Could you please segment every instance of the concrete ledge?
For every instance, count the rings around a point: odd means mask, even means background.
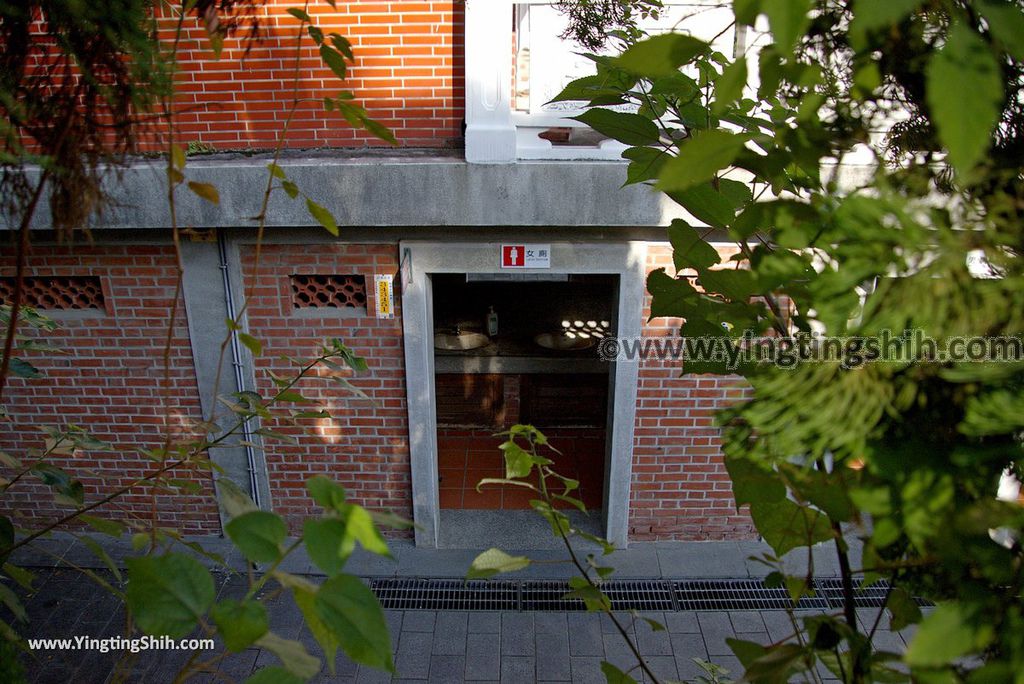
[[[440,156],[396,155],[391,157],[334,155],[284,158],[278,164],[300,189],[332,212],[341,226],[637,226],[666,225],[683,211],[664,196],[645,186],[621,187],[627,175],[625,162],[573,161],[522,162],[511,164],[469,164],[460,158]],[[220,194],[220,205],[210,204],[183,188],[176,194],[179,225],[197,228],[254,226],[266,182],[268,157],[215,156],[189,160],[185,175],[190,180],[215,184]],[[137,162],[108,183],[116,205],[107,210],[95,227],[126,229],[166,228],[170,223],[164,187],[165,174],[162,162]],[[317,225],[308,212],[301,196],[294,200],[278,189],[272,196],[268,210],[267,226],[301,227]],[[42,204],[33,227],[44,229],[50,227],[49,209]]]

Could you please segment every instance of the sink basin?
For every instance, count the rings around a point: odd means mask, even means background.
[[[533,338],[536,344],[547,349],[559,351],[569,351],[586,349],[594,346],[595,342],[594,337],[588,337],[570,336],[563,333],[543,333]]]
[[[463,351],[475,349],[483,347],[490,343],[490,339],[484,334],[473,332],[467,332],[459,334],[438,333],[434,335],[434,347],[438,349],[452,351]]]

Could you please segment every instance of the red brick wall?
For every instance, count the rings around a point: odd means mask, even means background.
[[[154,449],[164,441],[166,415],[175,435],[182,435],[188,422],[201,419],[191,348],[181,300],[170,346],[170,381],[173,389],[165,405],[163,356],[176,284],[173,247],[167,246],[116,246],[36,247],[28,260],[28,276],[99,276],[104,292],[106,312],[82,319],[48,311],[61,327],[56,332],[37,336],[42,341],[72,352],[68,356],[39,351],[23,355],[46,375],[38,379],[9,379],[2,402],[14,420],[0,431],[0,449],[30,464],[33,460],[30,450],[44,447],[41,427],[75,424],[115,446],[112,452],[87,452],[47,459],[83,480],[87,504],[154,470],[154,463],[138,453],[139,448]],[[208,470],[195,474],[180,469],[174,476],[195,480],[201,488],[198,494],[157,495],[157,515],[162,524],[175,526],[187,533],[218,533],[220,526]],[[0,497],[0,506],[28,526],[38,526],[68,510],[55,507],[48,489],[27,476]],[[152,502],[149,488],[140,488],[97,511],[121,519],[149,519]],[[14,276],[14,260],[9,251],[0,261],[0,276]]]
[[[714,411],[742,396],[746,390],[740,378],[703,375],[680,375],[681,366],[678,360],[650,358],[641,361],[634,443],[629,532],[632,540],[716,540],[754,537],[755,533],[748,515],[736,513],[729,476],[722,461],[720,433],[714,424]],[[643,337],[678,339],[679,319],[657,318],[644,326]],[[653,244],[649,246],[647,271],[662,267],[674,274],[670,246]],[[649,318],[651,297],[646,294],[643,320]]]
[[[440,2],[341,0],[335,10],[322,1],[310,2],[309,13],[326,34],[336,31],[350,40],[356,58],[343,85],[323,63],[312,40],[307,36],[302,46],[300,98],[311,99],[299,107],[288,134],[286,148],[379,146],[386,144],[362,130],[355,130],[338,114],[324,111],[322,99],[348,89],[373,118],[392,129],[403,147],[446,147],[459,145],[464,108],[463,3],[456,0]],[[182,111],[176,116],[179,143],[204,142],[220,150],[275,147],[291,102],[298,21],[286,13],[286,8],[303,6],[294,0],[268,0],[260,15],[264,38],[247,51],[239,37],[226,40],[220,61],[213,61],[204,27],[191,16],[185,23],[185,35],[180,48],[179,105]],[[171,19],[163,22],[165,40],[173,35]]]
[[[305,489],[305,480],[316,474],[325,474],[345,486],[352,501],[376,510],[389,509],[411,517],[411,486],[400,299],[396,294],[396,318],[377,319],[373,279],[374,273],[398,273],[397,246],[393,244],[332,244],[315,245],[265,245],[257,271],[254,247],[243,247],[242,258],[245,285],[256,284],[247,312],[250,332],[264,344],[262,354],[256,361],[257,386],[265,397],[273,388],[268,369],[281,376],[294,375],[294,368],[280,357],[286,355],[303,359],[313,359],[324,339],[337,337],[368,362],[369,370],[350,380],[376,403],[353,396],[335,382],[322,378],[307,378],[297,387],[305,396],[314,399],[331,413],[331,418],[303,420],[301,428],[280,422],[266,426],[298,438],[299,445],[264,440],[274,510],[296,523],[316,508]],[[337,310],[318,317],[299,316],[293,308],[289,276],[294,274],[365,275],[368,294],[366,312],[353,317],[339,317]]]

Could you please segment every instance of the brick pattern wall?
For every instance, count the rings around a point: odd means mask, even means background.
[[[456,0],[441,2],[347,0],[337,3],[337,11],[322,1],[310,3],[309,13],[325,33],[336,32],[350,39],[356,58],[343,85],[323,63],[312,40],[306,37],[301,52],[299,97],[311,100],[299,106],[287,136],[286,148],[386,146],[364,130],[355,130],[337,113],[325,112],[321,99],[336,96],[342,89],[351,91],[373,118],[392,129],[402,147],[450,147],[460,145],[464,103],[464,4]],[[181,46],[177,124],[179,143],[202,142],[221,150],[270,148],[276,146],[291,103],[298,21],[286,13],[286,8],[303,6],[293,0],[268,0],[259,15],[264,37],[247,51],[240,37],[226,40],[220,60],[213,59],[204,27],[191,16],[186,22]],[[168,17],[162,24],[165,41],[173,37],[174,21]]]
[[[411,483],[400,300],[396,295],[396,318],[376,319],[376,291],[368,286],[366,310],[293,308],[290,275],[341,274],[363,275],[369,285],[376,273],[398,274],[397,246],[393,244],[331,244],[315,245],[264,245],[258,269],[253,247],[243,246],[241,253],[245,285],[254,289],[247,313],[250,333],[262,341],[263,349],[255,364],[258,390],[266,397],[274,390],[268,370],[282,376],[294,375],[296,369],[280,357],[286,355],[304,360],[315,358],[324,339],[337,337],[369,363],[369,370],[350,380],[374,402],[352,395],[335,382],[323,377],[306,378],[297,388],[304,396],[317,401],[332,414],[330,418],[304,419],[298,427],[281,420],[263,425],[300,439],[298,445],[272,440],[264,440],[273,508],[295,525],[316,508],[305,489],[305,481],[315,474],[326,474],[347,488],[350,500],[376,510],[392,510],[411,518]]]
[[[714,411],[743,396],[747,389],[740,378],[703,375],[680,375],[680,361],[649,358],[642,361],[640,367],[633,457],[629,533],[632,540],[715,540],[756,537],[750,518],[736,511],[729,477],[722,460],[720,433],[714,424]],[[644,326],[643,337],[678,339],[679,319],[657,318]],[[651,243],[648,252],[647,271],[662,267],[674,274],[670,246]],[[649,318],[651,297],[646,293],[643,320]]]
[[[46,375],[38,379],[10,379],[2,401],[13,419],[0,432],[0,449],[30,464],[33,450],[45,446],[40,427],[75,424],[115,446],[112,452],[82,452],[47,459],[83,481],[86,502],[92,502],[154,470],[154,462],[138,453],[139,448],[153,449],[163,444],[168,419],[173,436],[186,435],[190,423],[201,419],[192,355],[181,299],[170,345],[170,395],[165,397],[163,356],[176,284],[174,251],[171,246],[114,246],[36,247],[28,262],[28,276],[98,276],[103,288],[105,311],[72,312],[44,311],[60,324],[57,331],[43,335],[25,332],[72,353],[67,355],[36,351],[23,355]],[[189,534],[218,533],[220,526],[209,471],[194,472],[180,469],[171,475],[199,483],[198,494],[157,494],[155,502],[159,523],[174,526]],[[28,476],[0,497],[0,508],[24,525],[37,526],[69,511],[56,506],[47,488]],[[147,520],[154,504],[149,487],[142,487],[97,510],[99,514],[127,520]],[[0,276],[14,276],[14,259],[9,254],[0,259]]]

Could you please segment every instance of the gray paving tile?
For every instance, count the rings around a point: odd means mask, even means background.
[[[766,627],[758,611],[730,611],[729,616],[733,629],[736,633],[751,632],[766,632]]]
[[[470,633],[467,638],[466,664],[465,675],[466,680],[475,681],[485,680],[494,682],[500,678],[500,638],[498,634],[482,633]]]
[[[570,657],[570,663],[571,675],[573,684],[592,684],[605,681],[600,665],[602,661],[602,657],[590,657]]]
[[[468,633],[488,633],[497,634],[500,630],[500,613],[496,612],[470,612],[468,618]]]
[[[638,660],[630,648],[628,643],[620,635],[614,634],[603,634],[603,641],[605,656],[605,660],[619,669],[624,672],[631,672],[638,664]]]
[[[603,656],[603,647],[600,618],[597,614],[589,613],[572,613],[567,616],[570,642],[570,655],[575,656]]]
[[[747,577],[748,571],[745,560],[746,555],[735,542],[675,542],[656,544],[659,566],[664,577],[678,578],[687,577]]]
[[[404,614],[402,611],[389,610],[385,610],[384,613],[389,632],[394,640],[401,631]]]
[[[502,612],[501,617],[501,653],[503,661],[508,656],[534,656],[534,634],[533,613]]]
[[[433,650],[434,655],[464,655],[466,651],[466,642],[468,622],[468,613],[461,611],[443,612],[438,613],[435,624]]]
[[[395,661],[396,670],[401,677],[408,678],[424,678],[428,677],[433,637],[433,633],[403,631],[400,636]]]
[[[601,630],[603,634],[621,634],[615,623],[610,615],[605,613],[599,613],[601,625]],[[632,635],[634,632],[633,626],[634,616],[627,612],[618,611],[614,613],[614,617],[627,632]]]
[[[459,684],[465,680],[465,674],[466,660],[464,655],[439,655],[435,654],[430,658],[429,680],[432,684],[436,682],[440,684],[446,683],[455,684]]]
[[[419,549],[411,547],[404,547],[396,550],[395,554],[398,560],[396,574],[403,577],[464,577],[472,562],[479,552],[471,549]]]
[[[700,633],[700,627],[695,612],[670,612],[665,614],[665,619],[664,623],[667,629],[671,633]]]
[[[522,684],[526,682],[532,682],[536,681],[535,668],[535,661],[534,657],[520,656],[503,657],[501,659],[501,674],[500,681],[504,684]]]
[[[360,665],[355,680],[357,684],[389,684],[392,680],[392,675],[384,671]]]
[[[546,634],[553,633],[558,634],[567,633],[568,627],[567,617],[566,613],[555,613],[537,612],[534,617],[535,629],[538,634]]]
[[[673,654],[678,665],[693,658],[698,658],[706,660],[708,656],[706,647],[703,638],[700,634],[671,634],[670,638]]]
[[[612,578],[658,578],[662,576],[662,570],[659,563],[658,551],[654,544],[632,544],[626,549],[617,550],[608,556],[600,556],[596,558],[600,565],[613,567],[615,571]]]
[[[645,662],[647,666],[655,675],[659,682],[678,681],[679,677],[675,659],[670,656],[650,656],[645,658]],[[644,681],[651,681],[649,677],[644,672]]]
[[[551,681],[569,681],[571,677],[569,661],[569,637],[567,632],[536,633],[536,672],[538,680]]]
[[[403,616],[402,621],[402,632],[433,632],[435,628],[436,617],[437,613],[432,611],[406,611]]]
[[[660,630],[656,631],[647,623],[642,620],[638,620],[635,627],[636,633],[636,644],[642,655],[647,656],[672,656],[673,653],[670,638],[670,633],[666,630]]]
[[[733,630],[728,614],[724,612],[702,612],[697,615],[709,656],[731,655],[732,651],[727,645],[725,640],[736,636]]]

